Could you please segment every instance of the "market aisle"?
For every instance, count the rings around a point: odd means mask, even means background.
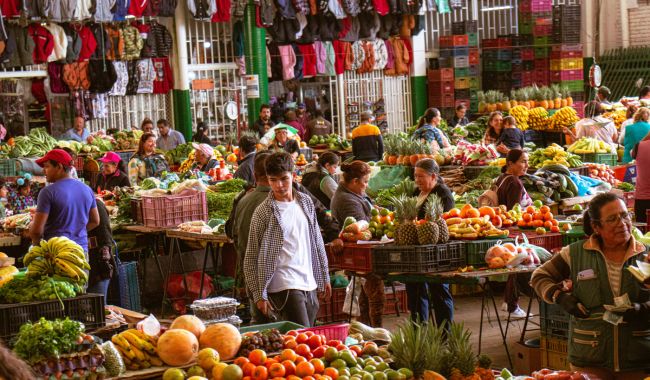
[[[454,298],[455,302],[455,321],[465,323],[465,327],[472,331],[472,342],[475,348],[478,349],[478,336],[480,321],[480,316],[481,298],[477,296],[460,296]],[[502,343],[498,326],[494,317],[494,313],[491,308],[491,313],[492,323],[485,322],[483,334],[483,352],[489,354],[493,361],[493,368],[508,367],[508,361]],[[538,313],[539,305],[534,301],[531,312],[534,316],[531,319],[532,323],[527,329],[526,339],[531,339],[539,336],[539,315]],[[511,321],[508,333],[509,348],[519,339],[524,324],[523,320]],[[395,316],[384,317],[384,327],[392,331],[395,326],[407,316],[402,314],[399,318]],[[529,298],[524,296],[520,299],[520,304],[522,308],[528,305]],[[499,294],[495,297],[499,305],[502,298],[502,294]],[[501,317],[507,317],[507,315],[500,314]],[[513,350],[510,348],[511,356]],[[505,321],[503,325],[505,329]]]

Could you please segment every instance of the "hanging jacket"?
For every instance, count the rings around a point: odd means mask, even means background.
[[[303,71],[304,59],[302,54],[298,48],[297,44],[292,44],[291,46],[294,52],[296,58],[296,62],[294,68],[294,78],[297,79],[302,79],[303,75]]]
[[[351,48],[353,57],[352,66],[351,64],[350,70],[357,70],[362,67],[363,63],[366,59],[366,54],[363,45],[362,41],[357,41],[352,44]]]
[[[339,40],[334,40],[332,43],[335,54],[335,71],[337,75],[343,74],[345,70],[348,55],[351,55],[351,43]]]
[[[126,95],[135,95],[137,94],[139,78],[140,78],[138,71],[137,65],[138,61],[127,61],[128,82],[126,89]]]
[[[159,0],[157,14],[157,16],[162,17],[174,17],[175,13],[175,10],[177,6],[177,0]]]
[[[328,8],[331,13],[338,19],[344,19],[348,16],[345,11],[339,0],[329,0],[328,3]]]
[[[314,47],[314,51],[316,59],[316,69],[317,75],[321,75],[325,73],[326,67],[325,68],[327,56],[324,43],[320,41],[315,41],[313,45]]]
[[[374,7],[373,1],[371,0],[360,0],[359,6],[362,13],[365,12],[369,12],[376,13]]]
[[[82,47],[82,40],[77,31],[69,24],[65,24],[64,29],[67,40],[67,48],[66,52],[65,61],[67,63],[75,62],[79,59],[79,55]]]
[[[280,52],[278,44],[276,42],[272,42],[267,45],[271,59],[270,61],[272,76],[273,81],[283,80],[283,63]]]
[[[88,68],[89,75],[92,79],[90,84],[89,91],[93,93],[106,93],[110,91],[114,85],[117,79],[117,74],[113,65],[112,62],[105,60],[90,60]]]
[[[137,92],[138,94],[147,93],[153,93],[153,83],[156,77],[156,75],[153,63],[150,58],[146,58],[137,61],[137,72],[139,76]]]
[[[112,61],[116,75],[116,79],[114,84],[109,93],[109,95],[116,96],[122,96],[126,95],[127,86],[129,82],[129,76],[127,66],[127,62],[123,61]]]
[[[128,25],[121,29],[121,33],[123,37],[124,45],[124,51],[122,57],[123,60],[131,60],[140,58],[142,48],[145,42],[143,41],[139,31],[136,27]]]
[[[390,12],[390,8],[387,0],[372,0],[373,4],[373,7],[377,13],[381,16],[385,16],[386,15]]]
[[[384,40],[385,44],[387,53],[386,57],[386,63],[384,68],[384,72],[387,76],[390,71],[394,72],[395,65],[395,61],[394,52],[393,46],[390,40]]]
[[[30,24],[28,28],[29,34],[34,41],[33,60],[35,64],[45,63],[54,49],[54,39],[49,30],[39,24]]]
[[[53,48],[52,52],[48,58],[48,62],[63,60],[65,60],[67,55],[67,47],[68,41],[67,36],[64,29],[60,26],[53,23],[49,23],[44,27],[52,34],[53,40]]]
[[[318,29],[319,39],[322,41],[332,41],[338,39],[338,35],[342,28],[342,24],[341,20],[337,19],[331,15],[325,16],[320,16],[316,18],[318,25]]]
[[[267,30],[272,37],[273,41],[279,44],[286,44],[291,43],[296,41],[296,34],[300,28],[299,22],[295,19],[283,19],[279,11],[276,15],[276,19],[271,27],[270,26]]]
[[[94,16],[92,12],[94,4],[97,0],[70,0],[69,4],[69,8],[64,8],[62,15],[63,19],[67,21],[76,21],[87,20]]]
[[[88,70],[89,62],[85,61],[83,62],[68,63],[63,66],[63,78],[65,82],[71,90],[88,90],[90,86],[90,82]]]
[[[244,19],[245,9],[247,5],[247,1],[245,0],[233,0],[231,6],[232,7],[231,16],[233,19],[233,21],[241,21]]]
[[[113,16],[113,21],[125,21],[128,13],[129,5],[129,0],[116,0],[113,10],[114,15]]]
[[[292,45],[283,45],[278,47],[279,52],[282,63],[282,80],[289,80],[294,78],[294,67],[296,64],[296,56],[293,49]]]
[[[278,12],[283,18],[288,19],[295,19],[296,15],[296,11],[291,0],[276,0],[276,3],[278,8]]]
[[[96,48],[92,54],[90,58],[96,59],[100,59],[105,58],[107,53],[111,48],[111,42],[105,29],[104,24],[92,24],[90,27],[96,42]]]
[[[276,16],[276,9],[274,4],[272,0],[260,0],[260,5],[256,7],[258,7],[260,19],[265,28],[273,25],[274,19]]]
[[[375,12],[363,12],[358,16],[360,26],[359,33],[359,39],[364,40],[374,40],[381,26],[380,20],[378,14]]]
[[[95,11],[93,17],[96,22],[109,22],[113,21],[114,15],[112,11],[113,7],[115,6],[116,0],[96,0]]]
[[[309,1],[307,0],[292,0],[292,3],[296,13],[300,13],[304,15],[306,15],[310,14],[310,8]]]
[[[414,29],[415,25],[415,19],[414,15],[406,14],[402,16],[402,21],[399,33],[400,36],[403,37],[409,38],[412,34],[412,30]]]
[[[216,7],[216,11],[211,18],[211,22],[229,22],[231,18],[231,0],[216,0],[217,4]]]
[[[63,64],[56,62],[49,62],[48,65],[48,74],[50,91],[55,94],[63,94],[69,92],[69,88],[65,82],[63,78]]]
[[[104,28],[107,37],[110,42],[110,48],[106,52],[106,59],[111,60],[120,60],[124,53],[124,40],[120,29],[116,26],[112,26],[106,25]]]
[[[4,67],[9,68],[31,65],[33,64],[33,53],[35,46],[33,38],[31,37],[27,28],[24,28],[17,25],[7,25],[6,29],[7,37],[5,49],[2,55],[0,56]]]
[[[130,0],[130,3],[127,12],[128,16],[129,15],[135,16],[137,18],[142,17],[149,4],[150,0]]]
[[[153,58],[152,60],[155,72],[155,78],[153,84],[153,94],[166,94],[173,89],[174,84],[173,77],[173,73],[171,67],[169,63],[169,58],[165,57],[166,58]]]
[[[210,21],[211,17],[217,11],[216,0],[187,0],[188,9],[191,15],[197,20]]]
[[[325,49],[326,58],[325,65],[325,75],[330,76],[336,75],[335,62],[335,53],[332,41],[323,42]]]
[[[361,67],[358,68],[357,73],[361,74],[362,73],[366,73],[371,72],[374,68],[375,64],[374,47],[373,43],[370,41],[361,41],[360,43],[364,51],[365,57],[364,61],[362,62]]]
[[[359,36],[360,24],[359,19],[356,17],[353,17],[349,18],[350,23],[350,27],[348,31],[345,35],[344,37],[340,38],[341,40],[349,42],[355,42],[359,40]]]
[[[153,21],[150,24],[150,29],[145,43],[151,57],[167,57],[171,54],[173,40],[171,35],[165,26]]]
[[[9,67],[13,67],[16,61],[19,63],[15,66],[20,66],[20,57],[17,52],[16,39],[15,33],[13,28],[9,25],[4,30],[6,36],[4,41],[5,45],[4,48],[0,54],[0,67],[4,68]],[[32,38],[27,38],[30,40]]]
[[[15,17],[20,15],[21,5],[21,0],[4,0],[0,2],[0,11],[4,17],[9,18]]]
[[[392,37],[390,40],[391,46],[393,50],[394,64],[394,68],[388,68],[385,70],[385,74],[390,76],[403,75],[408,74],[410,61],[409,58],[409,52],[402,39],[398,37]]]
[[[55,0],[38,0],[38,5],[39,11],[38,13],[51,21],[59,22],[62,21],[62,2]]]
[[[386,45],[383,39],[377,39],[373,41],[374,55],[375,61],[374,70],[383,70],[386,66],[388,58],[388,54]]]
[[[319,34],[318,28],[319,24],[314,16],[307,16],[307,21],[306,26],[302,29],[302,33],[300,37],[297,41],[300,44],[310,44],[314,42],[317,38]],[[298,19],[303,16],[297,16],[297,20]]]
[[[402,19],[399,15],[389,14],[380,18],[380,23],[381,25],[376,37],[386,40],[391,37],[399,35],[399,31],[401,27]]]
[[[81,48],[79,52],[78,61],[84,61],[90,59],[94,54],[96,50],[98,45],[92,30],[87,26],[82,26],[78,31],[78,35],[81,40]]]
[[[297,46],[303,58],[303,65],[302,74],[304,78],[316,76],[317,72],[317,60],[315,48],[313,43],[311,44],[298,44]]]

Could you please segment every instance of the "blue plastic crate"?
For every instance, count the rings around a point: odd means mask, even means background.
[[[137,271],[137,262],[122,262],[118,268],[118,274],[120,294],[120,306],[129,310],[140,312],[141,310],[141,301],[139,283]]]

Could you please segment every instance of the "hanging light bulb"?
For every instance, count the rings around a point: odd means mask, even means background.
[[[211,44],[212,46],[211,42],[207,41],[206,40],[203,44],[204,48],[207,49],[211,48]]]

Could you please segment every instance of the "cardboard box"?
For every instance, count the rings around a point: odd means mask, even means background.
[[[519,375],[529,375],[534,371],[541,369],[541,356],[539,347],[531,347],[517,341],[510,349],[513,358],[514,374]]]

